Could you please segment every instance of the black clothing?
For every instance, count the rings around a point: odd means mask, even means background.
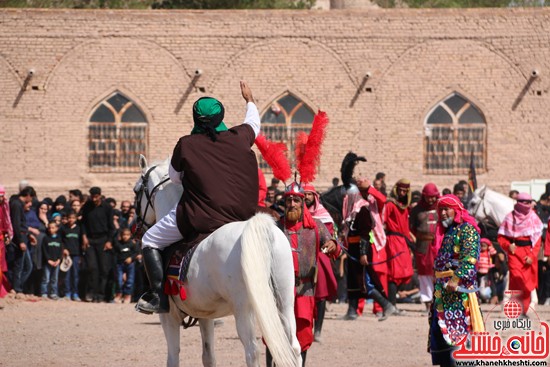
[[[13,237],[12,241],[18,246],[22,243],[28,243],[27,239],[28,229],[24,208],[24,204],[19,197],[14,197],[10,202],[10,218],[12,223],[13,231]]]
[[[50,260],[55,261],[60,260],[62,256],[63,250],[63,246],[61,236],[57,234],[54,236],[47,234],[44,238],[41,244],[42,248],[44,263]]]
[[[110,241],[109,237],[106,236],[98,238],[90,238],[89,243],[90,245],[85,254],[85,256],[92,295],[96,301],[102,301],[105,297],[105,291],[109,272],[113,267],[113,256],[112,251],[105,251],[104,248],[106,242]]]
[[[104,237],[112,238],[115,232],[113,220],[113,210],[111,206],[103,202],[97,207],[91,200],[85,203],[82,209],[82,234],[86,234],[89,239]]]
[[[137,246],[135,242],[131,240],[127,241],[128,242],[123,242],[116,240],[114,244],[116,255],[116,259],[118,264],[123,263],[128,257],[132,258],[132,262],[138,254]]]
[[[223,225],[231,222],[247,220],[255,214],[258,198],[258,168],[255,154],[251,149],[256,137],[251,125],[243,124],[216,134],[217,141],[213,142],[207,135],[199,134],[185,136],[181,138],[174,149],[171,164],[176,171],[184,173],[182,180],[184,190],[177,208],[177,225],[185,241],[190,241],[199,234],[210,234]]]
[[[77,256],[81,255],[81,230],[80,225],[76,224],[72,229],[69,225],[63,226],[60,231],[64,248],[68,250],[71,256]]]

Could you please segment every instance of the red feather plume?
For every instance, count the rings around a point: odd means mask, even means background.
[[[292,174],[290,165],[286,156],[287,146],[283,143],[276,143],[269,140],[261,133],[256,139],[255,142],[264,159],[272,169],[274,177],[286,183],[290,178]]]
[[[297,167],[299,167],[302,161],[302,160],[305,153],[306,144],[307,146],[308,137],[307,133],[306,133],[302,131],[298,133],[295,137],[295,163]]]
[[[326,131],[329,121],[327,114],[322,111],[318,111],[314,118],[311,130],[306,144],[304,153],[299,163],[297,163],[297,168],[300,174],[302,183],[309,183],[314,181],[317,173],[317,168],[320,162],[321,150],[321,146],[324,140]]]

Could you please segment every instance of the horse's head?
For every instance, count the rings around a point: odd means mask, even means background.
[[[481,186],[483,187],[477,189],[473,192],[471,197],[469,198],[467,210],[475,219],[479,221],[483,221],[487,216],[485,212],[485,207],[484,198],[485,194],[486,186]]]
[[[136,182],[133,190],[135,195],[134,204],[136,211],[136,217],[137,219],[135,228],[133,230],[134,237],[141,239],[141,237],[147,229],[155,223],[156,219],[155,212],[151,203],[150,190],[151,185],[150,180],[151,172],[155,167],[150,168],[145,157],[140,154],[139,163],[141,170],[140,176]]]

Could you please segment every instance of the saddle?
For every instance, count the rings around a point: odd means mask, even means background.
[[[162,251],[164,275],[164,293],[167,295],[175,295],[179,294],[182,301],[186,300],[186,293],[183,284],[187,276],[188,267],[192,257],[199,243],[207,237],[207,235],[199,235],[190,241],[181,240],[172,244],[163,251]]]

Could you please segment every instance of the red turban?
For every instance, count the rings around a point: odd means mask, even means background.
[[[455,212],[454,222],[457,223],[467,222],[474,226],[478,233],[480,233],[480,230],[475,219],[470,215],[463,205],[459,198],[452,194],[448,194],[440,198],[437,203],[438,209],[441,207],[445,207],[453,209]]]
[[[441,195],[440,194],[437,187],[434,183],[428,183],[423,187],[422,191],[422,195],[428,197],[434,197],[434,196],[438,197]]]
[[[463,222],[466,222],[472,225],[476,230],[479,234],[481,232],[478,226],[476,221],[468,212],[464,207],[462,203],[459,198],[452,194],[448,194],[438,199],[437,205],[438,209],[441,207],[452,208],[455,212],[454,222],[459,224]],[[439,220],[436,228],[435,241],[438,250],[441,245],[446,229],[441,223]]]

